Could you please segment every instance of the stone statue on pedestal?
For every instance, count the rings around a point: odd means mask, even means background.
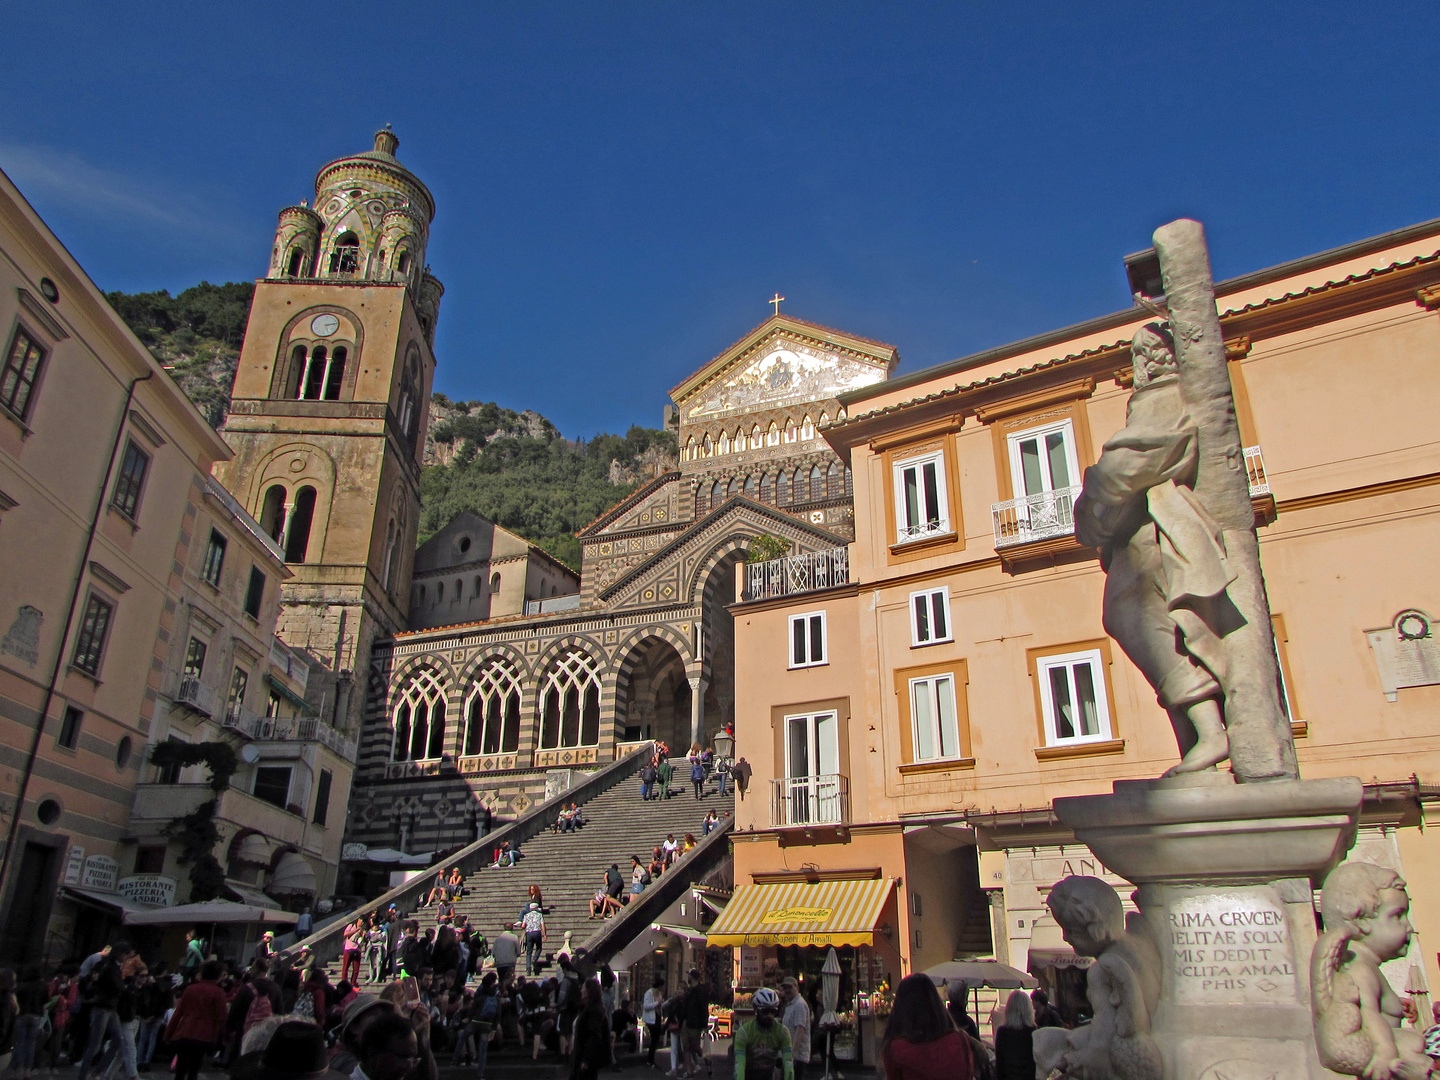
[[[1409,899],[1404,882],[1394,871],[1368,863],[1347,863],[1336,868],[1325,881],[1321,906],[1326,929],[1313,948],[1311,963],[1312,1003],[1316,1043],[1321,1062],[1332,1071],[1373,1080],[1423,1080],[1432,1067],[1417,1029],[1401,1027],[1404,1016],[1402,1002],[1379,969],[1380,963],[1405,956],[1413,930],[1409,920]]]
[[[1061,1072],[1078,1080],[1159,1080],[1165,1075],[1161,1053],[1151,1033],[1151,1020],[1159,998],[1162,966],[1160,955],[1142,916],[1132,915],[1128,926],[1121,900],[1114,888],[1098,877],[1070,876],[1055,885],[1046,902],[1072,948],[1080,955],[1097,959],[1087,972],[1087,995],[1094,1013],[1091,1023],[1068,1034],[1069,1047],[1059,1061]]]
[[[1085,471],[1083,493],[1075,504],[1076,534],[1083,543],[1099,548],[1106,575],[1102,624],[1150,682],[1171,720],[1183,758],[1166,776],[1210,768],[1228,757],[1229,745],[1223,718],[1221,679],[1228,669],[1224,635],[1241,619],[1225,590],[1235,580],[1217,524],[1192,491],[1198,468],[1199,432],[1182,399],[1172,334],[1167,325],[1151,322],[1136,332],[1132,344],[1134,389],[1128,405],[1126,427],[1106,442],[1097,464]]]
[[[1074,506],[1078,538],[1101,548],[1108,574],[1104,611],[1105,626],[1152,684],[1174,727],[1183,758],[1167,775],[1208,770],[1228,758],[1239,783],[1298,778],[1291,724],[1280,697],[1278,666],[1245,463],[1203,231],[1197,222],[1181,220],[1159,228],[1154,235],[1165,295],[1141,301],[1168,319],[1142,327],[1132,342],[1134,385],[1125,429],[1107,442],[1098,463],[1086,471],[1083,493]]]

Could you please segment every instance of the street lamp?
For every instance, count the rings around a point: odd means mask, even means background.
[[[713,742],[717,757],[724,760],[729,760],[734,747],[734,736],[723,731],[715,735]]]

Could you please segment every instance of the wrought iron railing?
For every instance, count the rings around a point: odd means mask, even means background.
[[[948,521],[940,519],[932,519],[912,525],[902,525],[897,528],[897,542],[903,544],[933,536],[942,535],[951,531]]]
[[[1074,530],[1073,505],[1083,488],[1078,485],[992,504],[992,515],[996,548],[1012,546],[1073,534]]]
[[[357,754],[356,743],[322,721],[314,718],[284,717],[259,717],[246,710],[234,710],[222,719],[222,726],[235,731],[254,741],[282,741],[319,742],[349,762],[354,762]]]
[[[841,546],[833,548],[747,564],[744,600],[772,598],[842,585],[849,583],[848,547]]]
[[[1243,448],[1243,452],[1250,494],[1252,498],[1270,494],[1270,488],[1261,449],[1258,445]]]
[[[215,690],[202,682],[198,676],[186,675],[181,677],[173,699],[176,704],[183,705],[208,717],[214,717],[218,708],[218,696]]]
[[[848,777],[840,774],[821,774],[809,776],[776,779],[771,781],[771,821],[774,828],[819,825],[835,825],[849,823]]]

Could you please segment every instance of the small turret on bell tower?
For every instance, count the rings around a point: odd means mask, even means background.
[[[267,276],[257,282],[224,435],[236,454],[216,475],[281,546],[293,575],[284,585],[280,633],[287,643],[307,650],[321,666],[311,676],[308,694],[340,728],[358,730],[371,646],[376,637],[404,629],[418,520],[420,464],[434,370],[433,339],[443,287],[423,261],[435,208],[429,189],[394,156],[400,141],[388,125],[376,134],[373,149],[331,161],[316,176],[313,208],[304,203],[281,210]],[[362,681],[352,693],[352,673]]]

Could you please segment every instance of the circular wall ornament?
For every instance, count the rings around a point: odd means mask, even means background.
[[[1400,615],[1396,622],[1396,631],[1401,640],[1421,640],[1430,637],[1430,624],[1424,615],[1417,611],[1411,610]]]
[[[322,313],[313,318],[310,325],[312,332],[318,337],[328,337],[336,333],[339,327],[339,320],[334,314]]]
[[[62,809],[60,803],[51,797],[40,801],[36,811],[37,819],[45,826],[53,825],[59,819]]]
[[[59,291],[57,286],[52,279],[46,277],[42,277],[39,282],[39,289],[46,300],[52,303],[58,302],[59,298]]]
[[[294,473],[298,473],[304,469],[306,462],[303,457],[294,457],[289,463],[289,470]]]

